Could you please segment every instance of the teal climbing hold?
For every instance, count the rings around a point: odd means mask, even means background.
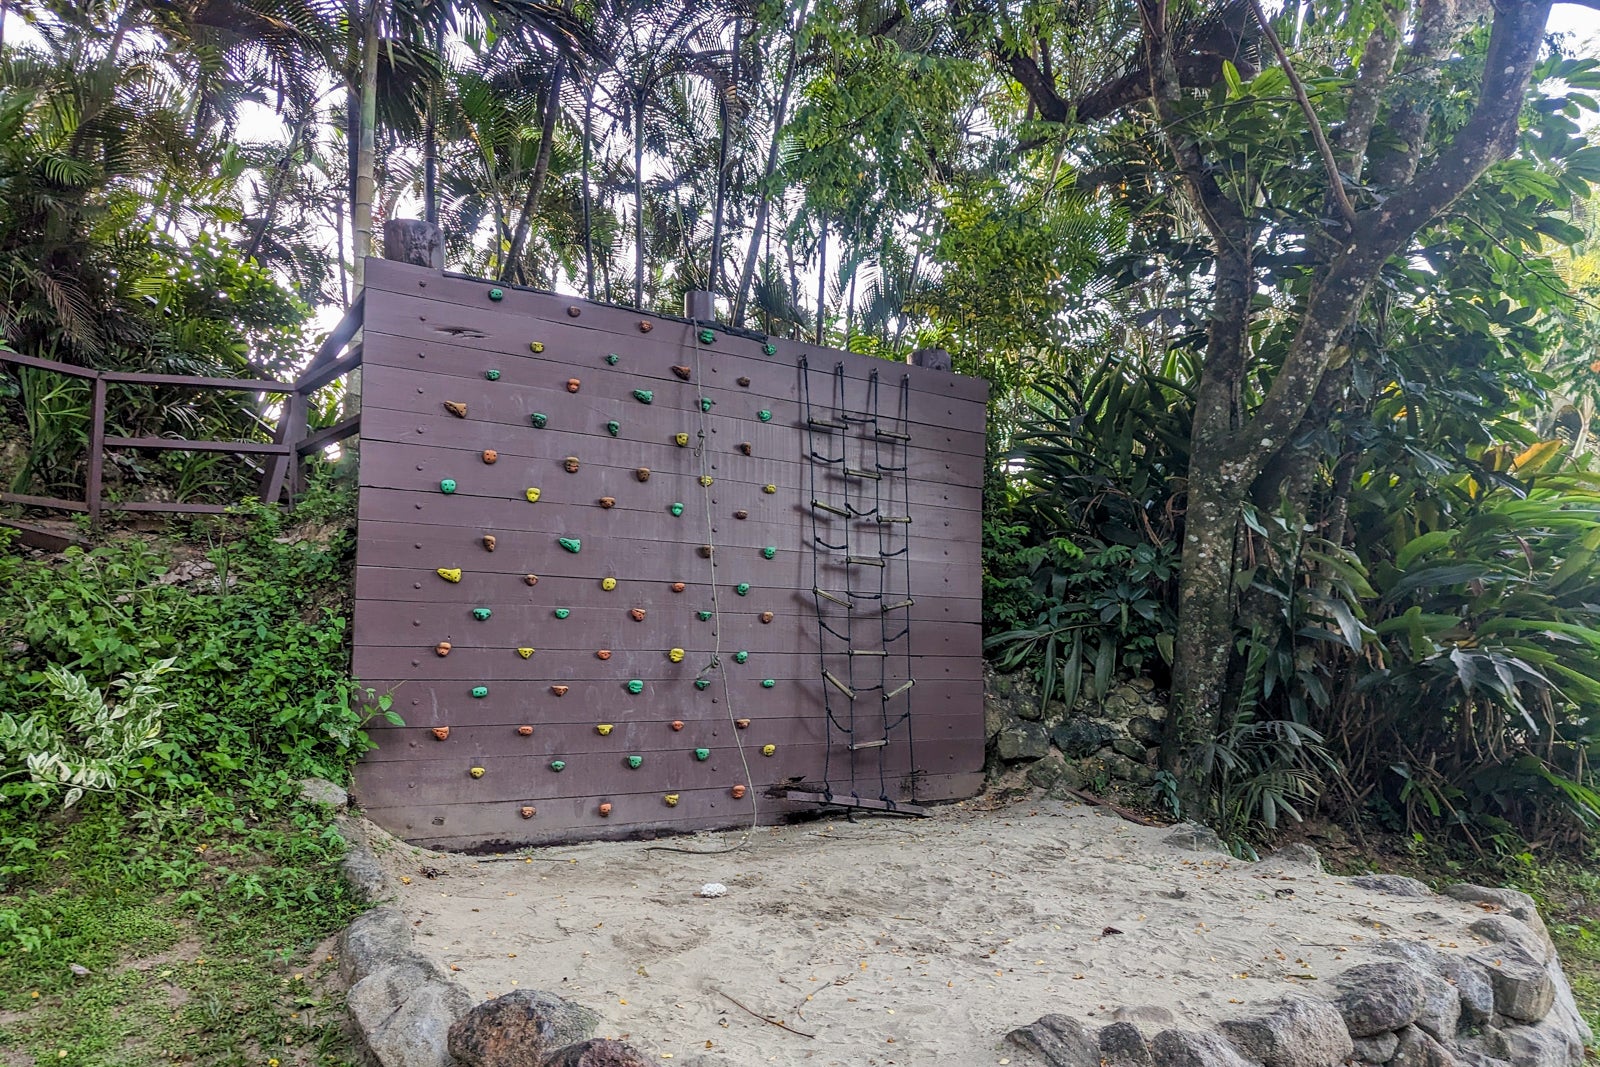
[[[712,617],[712,612],[708,610],[702,610],[697,612],[697,618],[701,621],[709,621]]]
[[[710,758],[710,750],[706,748],[696,748],[694,751],[695,758],[699,761],[704,761]]]
[[[769,422],[772,418],[772,411],[765,409],[760,409],[757,414],[758,419],[763,422]]]
[[[773,688],[776,683],[774,679],[763,679],[760,685],[764,688]]]
[[[457,485],[456,480],[447,478],[442,480],[439,484],[441,492],[445,494],[452,494],[456,491]]]
[[[749,583],[739,583],[735,588],[736,593],[741,596],[747,595],[751,587]]]
[[[674,517],[678,517],[682,515],[684,511],[684,505],[679,502],[674,502],[669,508],[669,510]]]
[[[626,685],[627,691],[631,694],[638,695],[644,690],[644,684],[641,680],[633,679],[628,681]]]
[[[709,413],[713,407],[714,401],[709,397],[702,397],[700,400],[701,411]]]
[[[775,558],[777,551],[775,546],[767,546],[762,549],[762,556],[768,560]]]
[[[637,769],[643,764],[643,757],[639,755],[629,755],[626,761],[628,766],[632,769]]]
[[[488,688],[485,686],[474,686],[471,691],[471,695],[476,698],[483,698],[488,696],[489,692]]]
[[[564,538],[558,538],[558,543],[565,549],[570,552],[575,554],[581,552],[581,539],[577,538]]]
[[[547,424],[548,416],[543,413],[532,413],[530,417],[532,425],[536,428],[544,428]]]
[[[633,394],[634,398],[640,402],[647,405],[653,403],[653,391],[640,389],[634,389]]]
[[[698,335],[698,339],[701,344],[714,344],[716,337],[715,332],[707,327],[699,331]]]
[[[570,609],[562,607],[554,609],[554,616],[559,620],[566,620],[570,615]]]
[[[498,302],[502,300],[504,296],[504,291],[500,288],[491,288],[488,292],[488,298],[492,301]]]
[[[607,432],[613,437],[618,437],[620,430],[620,424],[616,421],[608,421],[606,425]]]
[[[487,607],[477,607],[472,609],[472,615],[478,621],[486,621],[492,616],[492,610]]]
[[[564,769],[566,765],[565,761],[559,760],[553,760],[549,765],[550,769],[555,772],[560,772]]]
[[[614,353],[610,353],[605,356],[605,362],[609,365],[613,366],[617,364],[620,357]]]
[[[734,655],[735,662],[742,664],[748,660],[749,654],[747,650],[739,650]]]
[[[490,369],[485,371],[484,376],[487,380],[496,381],[500,379],[502,373],[497,369]]]
[[[695,687],[699,690],[704,690],[711,684],[710,680],[705,678],[697,678],[694,683]]]
[[[762,350],[764,355],[770,356],[775,355],[777,350],[775,345],[769,342],[762,345]]]

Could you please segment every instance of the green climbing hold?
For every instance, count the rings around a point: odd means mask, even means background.
[[[485,686],[474,686],[471,691],[471,695],[475,698],[483,698],[488,696],[490,690]]]
[[[500,288],[491,288],[488,292],[488,298],[492,301],[498,302],[502,300],[504,296],[504,291]]]
[[[486,621],[492,616],[492,610],[487,607],[477,607],[472,609],[472,615],[478,621]]]
[[[548,416],[543,413],[532,413],[530,417],[532,425],[536,428],[544,428],[547,424]]]
[[[711,683],[709,679],[703,678],[697,678],[694,683],[697,690],[703,690],[709,687]]]
[[[643,764],[643,757],[639,755],[629,755],[626,761],[628,766],[632,769],[637,769]]]
[[[763,679],[760,685],[764,688],[773,688],[776,683],[774,679]]]
[[[712,612],[708,610],[702,610],[697,612],[697,618],[701,621],[709,621],[712,617]]]
[[[564,538],[558,538],[558,543],[565,549],[570,552],[576,554],[581,551],[581,539],[577,538]]]
[[[633,679],[628,681],[626,685],[627,691],[631,694],[638,695],[644,690],[644,684],[641,680]]]
[[[741,596],[747,595],[751,587],[749,583],[739,583],[735,588],[736,593]]]
[[[549,765],[550,769],[555,772],[560,772],[564,769],[566,765],[565,761],[559,760],[554,760]]]
[[[490,369],[485,371],[484,377],[488,380],[492,381],[496,381],[500,379],[502,373],[497,369]]]
[[[742,664],[748,660],[749,654],[747,650],[739,650],[734,655],[735,662]]]
[[[709,397],[702,397],[700,400],[701,411],[709,413],[713,407],[714,401]]]
[[[609,365],[613,366],[617,364],[620,357],[614,353],[610,353],[605,356],[605,362]]]
[[[570,615],[570,609],[562,607],[554,609],[554,616],[559,620],[566,620]]]
[[[775,345],[769,342],[762,345],[762,350],[763,354],[769,356],[775,355],[777,350]]]
[[[620,432],[620,424],[616,421],[610,421],[606,423],[606,429],[610,436],[617,437]]]
[[[445,494],[452,494],[456,491],[457,485],[456,480],[447,478],[442,480],[439,484],[441,492]]]
[[[695,758],[699,761],[704,761],[710,758],[710,750],[706,748],[696,748],[694,751]]]
[[[772,418],[772,411],[765,409],[760,409],[757,414],[758,419],[763,422],[769,422]]]
[[[669,510],[674,517],[680,517],[684,511],[684,505],[680,502],[674,502],[669,508]]]
[[[653,391],[640,389],[634,389],[633,394],[634,398],[640,402],[647,405],[653,403]]]
[[[716,337],[715,332],[707,327],[699,331],[698,335],[698,339],[701,344],[714,344]]]
[[[775,558],[777,551],[775,546],[767,546],[762,549],[762,556],[768,560]]]

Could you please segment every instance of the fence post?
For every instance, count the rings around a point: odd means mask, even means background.
[[[97,374],[93,380],[93,394],[86,481],[86,504],[91,528],[98,529],[100,521],[103,489],[103,472],[107,384],[104,378]]]

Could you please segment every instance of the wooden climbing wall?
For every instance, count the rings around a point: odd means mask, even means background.
[[[353,673],[367,686],[392,695],[404,727],[373,721],[375,747],[356,769],[356,797],[372,819],[406,841],[442,848],[488,848],[740,825],[814,807],[767,795],[774,786],[800,781],[844,797],[923,803],[974,795],[983,765],[979,550],[986,386],[982,381],[787,341],[758,338],[374,259],[367,266]]]

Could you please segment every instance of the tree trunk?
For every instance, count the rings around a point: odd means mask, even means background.
[[[643,280],[645,256],[644,252],[642,188],[643,184],[642,171],[643,145],[644,137],[643,130],[645,95],[642,90],[635,94],[634,178],[635,218],[634,234],[635,242],[635,262],[634,307],[642,309]]]
[[[582,209],[586,290],[588,300],[595,300],[594,269],[594,255],[592,225],[591,153],[592,137],[592,122],[594,83],[591,77],[585,91],[582,138],[581,170],[582,174]]]
[[[509,282],[521,259],[549,170],[554,134],[560,110],[560,95],[564,80],[566,61],[565,55],[558,55],[553,71],[543,115],[540,144],[528,192],[522,207],[522,211],[512,243],[499,277],[501,284]]]
[[[737,289],[733,297],[730,320],[735,325],[742,324],[748,295],[770,206],[770,185],[777,166],[781,136],[796,69],[796,43],[792,36],[778,101],[773,118],[772,129],[750,240]],[[807,6],[803,2],[795,35],[804,24]]]
[[[424,221],[437,226],[438,217],[437,165],[438,161],[437,128],[437,114],[443,79],[443,59],[442,50],[446,9],[442,4],[433,28],[432,43],[435,59],[441,69],[439,75],[430,81],[423,132],[424,179],[423,183]]]
[[[720,134],[712,237],[707,287],[714,293],[719,291],[723,272],[722,257],[723,230],[727,184],[727,175],[730,141],[730,113],[731,101],[737,98],[742,21],[735,18],[730,81],[719,102]]]
[[[817,317],[815,343],[820,346],[824,343],[826,311],[826,275],[828,219],[824,216],[821,221],[818,246],[819,263],[818,276]]]
[[[359,136],[352,210],[352,252],[355,287],[358,294],[364,286],[364,260],[372,252],[373,215],[375,196],[375,154],[376,90],[380,41],[378,32],[379,0],[372,0],[368,7],[363,28],[362,68],[361,74]]]

